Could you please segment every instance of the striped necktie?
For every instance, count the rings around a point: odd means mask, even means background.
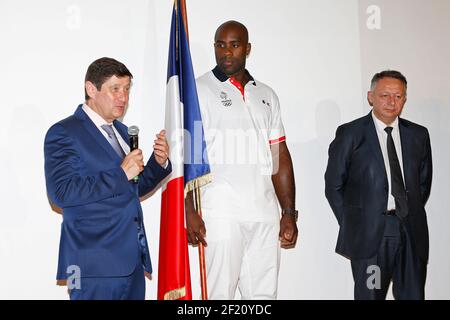
[[[108,140],[110,144],[116,152],[121,158],[124,158],[125,157],[125,153],[124,152],[112,127],[112,125],[105,124],[100,127],[106,132],[108,136]]]

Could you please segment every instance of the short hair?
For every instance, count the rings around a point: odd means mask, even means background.
[[[406,78],[403,74],[398,71],[392,70],[384,70],[374,75],[371,81],[371,85],[370,90],[374,90],[376,85],[378,81],[384,78],[392,78],[400,80],[404,85],[406,91],[407,87],[407,82]]]
[[[216,41],[219,31],[226,27],[231,26],[235,26],[241,28],[244,33],[244,36],[246,36],[247,43],[249,40],[249,33],[247,27],[242,23],[238,21],[233,20],[229,20],[221,24],[216,30],[214,37],[214,41]]]
[[[97,90],[101,90],[103,83],[107,81],[111,76],[123,77],[127,76],[131,79],[133,78],[132,74],[124,64],[112,58],[104,57],[96,60],[90,64],[87,70],[85,77],[85,82],[89,81],[93,83],[97,89]],[[85,96],[86,102],[89,98],[85,88]]]

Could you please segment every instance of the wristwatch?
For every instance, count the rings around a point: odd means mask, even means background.
[[[282,209],[282,215],[288,214],[294,216],[296,223],[298,219],[298,210],[297,210],[290,208],[284,208],[286,209]]]

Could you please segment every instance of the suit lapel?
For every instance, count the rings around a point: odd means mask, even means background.
[[[383,157],[379,140],[374,123],[371,112],[367,115],[366,132],[366,137],[368,142],[370,146],[370,148],[375,158],[375,161],[379,166],[380,171],[384,174],[386,182],[387,182],[387,178],[386,169]]]
[[[403,173],[404,177],[404,181],[406,190],[408,190],[407,181],[408,181],[407,177],[409,176],[409,160],[414,159],[414,155],[412,153],[413,149],[411,145],[412,140],[412,134],[410,128],[407,124],[403,119],[399,118],[399,126],[400,138],[402,153]]]
[[[128,145],[129,147],[129,137],[127,129],[127,125],[126,127],[124,124],[117,120],[114,120],[113,125],[114,123],[114,126],[117,130],[121,136],[122,138]]]
[[[77,109],[74,115],[79,119],[88,133],[92,138],[112,159],[116,161],[122,161],[121,157],[117,154],[110,144],[101,133],[92,121],[82,109],[82,104]]]

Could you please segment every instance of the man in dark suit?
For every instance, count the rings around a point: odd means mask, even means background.
[[[325,175],[325,194],[340,226],[336,252],[350,259],[355,283],[354,294],[356,299],[385,299],[391,280],[393,284],[393,294],[396,299],[424,299],[424,293],[429,243],[426,213],[424,208],[430,193],[432,174],[432,159],[429,135],[426,128],[399,117],[406,101],[407,79],[398,71],[384,71],[374,75],[368,95],[368,100],[373,109],[368,115],[338,127],[334,141],[330,144],[328,165]]]
[[[50,200],[63,210],[57,279],[67,279],[71,299],[144,299],[145,293],[144,272],[152,273],[152,269],[143,221],[143,216],[139,198],[154,189],[171,171],[171,165],[168,159],[168,147],[164,130],[157,134],[154,146],[154,152],[145,166],[142,151],[138,149],[130,151],[127,127],[117,120],[124,115],[128,104],[132,75],[125,65],[111,58],[102,58],[92,62],[87,71],[85,81],[85,92],[86,102],[78,107],[73,115],[55,124],[48,130],[44,143],[46,185]]]

